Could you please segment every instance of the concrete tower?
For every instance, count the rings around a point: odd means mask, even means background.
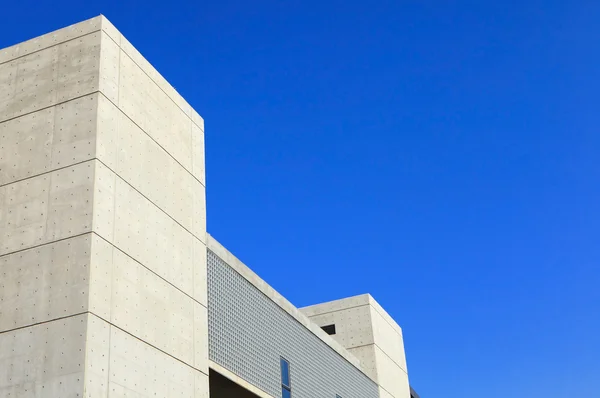
[[[331,336],[360,361],[363,371],[379,384],[379,398],[410,398],[411,394],[409,384],[402,330],[393,318],[368,294],[357,296],[311,306],[299,309],[312,321],[326,330]]]
[[[0,397],[208,397],[208,377],[204,144],[203,119],[104,17],[98,17],[0,51]]]

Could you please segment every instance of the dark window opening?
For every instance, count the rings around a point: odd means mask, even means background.
[[[330,324],[332,325],[327,325],[322,327],[322,330],[326,332],[329,335],[335,335],[336,333],[336,329],[335,324]]]

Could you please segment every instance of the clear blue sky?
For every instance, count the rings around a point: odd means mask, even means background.
[[[277,1],[39,1],[4,1],[0,26],[0,48],[102,13],[106,15],[206,119],[208,230],[298,307],[369,291],[404,328],[410,379],[423,398],[600,397],[600,66],[600,2],[588,0],[542,1]]]

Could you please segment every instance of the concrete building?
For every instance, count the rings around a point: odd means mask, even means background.
[[[396,322],[368,294],[298,310],[206,232],[204,148],[204,121],[106,18],[100,16],[0,51],[0,398],[29,397],[71,398],[162,397],[202,398],[253,397],[410,398],[402,331]]]

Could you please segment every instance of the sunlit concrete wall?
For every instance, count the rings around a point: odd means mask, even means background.
[[[402,332],[401,328],[397,324],[369,294],[349,298],[316,305],[299,309],[312,321],[320,326],[335,325],[336,333],[331,336],[343,346],[359,360],[364,371],[378,383],[380,398],[410,398],[410,392]]]
[[[0,397],[119,397],[123,396],[208,397],[208,366],[204,157],[204,121],[104,17],[98,17],[0,51]]]

